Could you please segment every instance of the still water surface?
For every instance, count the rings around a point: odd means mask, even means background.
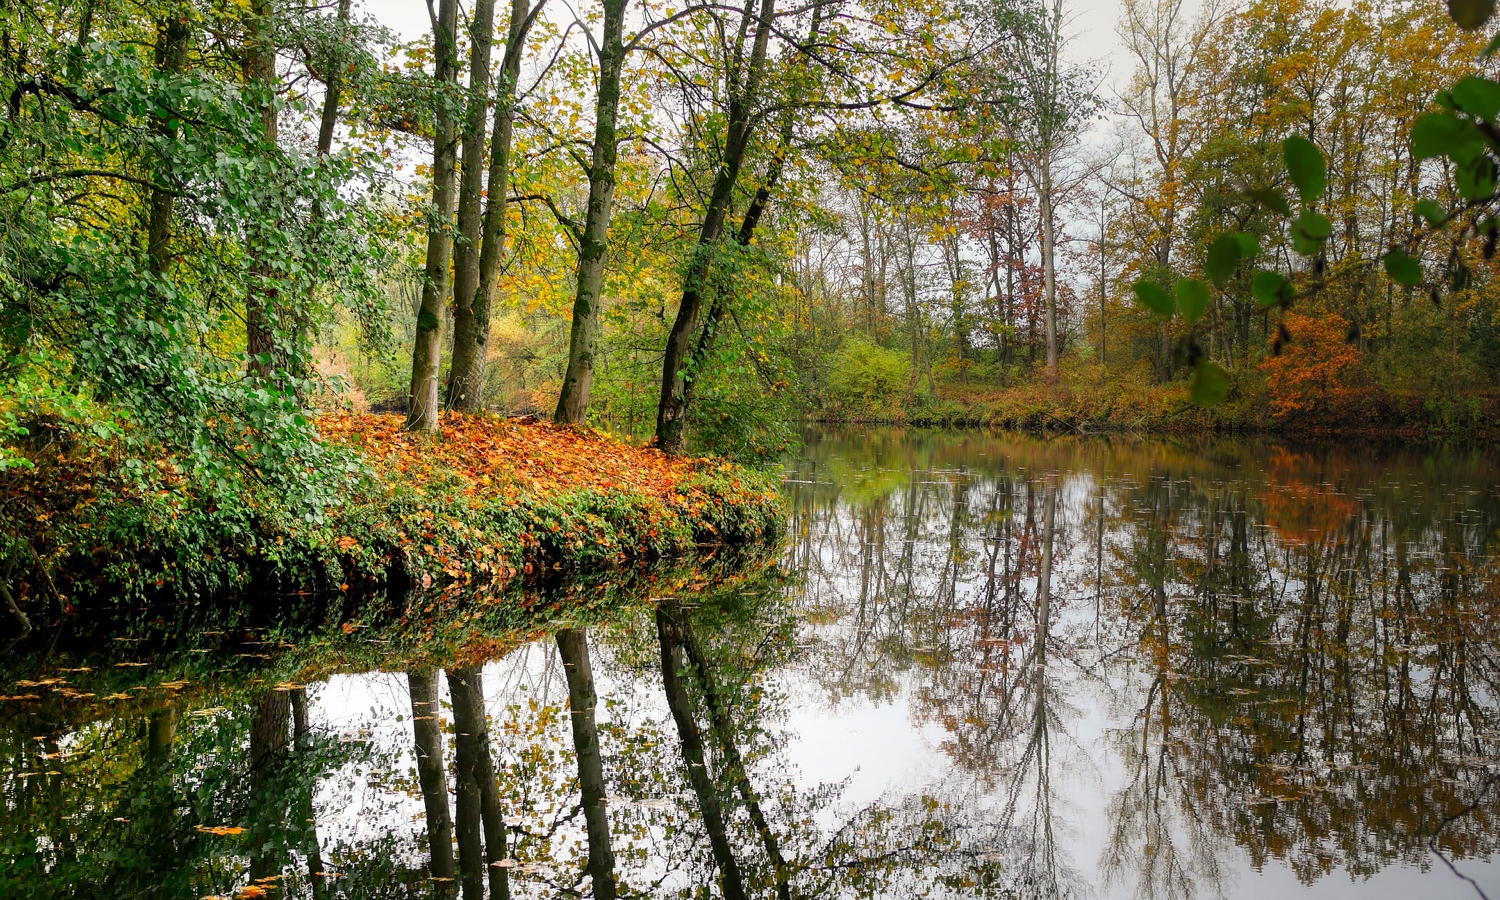
[[[203,617],[115,635],[52,633],[1,658],[0,897],[769,897],[1480,897],[1500,897],[1500,787],[1488,787],[1500,766],[1500,468],[1480,453],[1037,438],[973,432],[814,432],[785,476],[793,521],[780,556],[729,561],[522,596],[422,598],[384,612],[324,607],[296,622]],[[501,616],[519,603],[565,629],[546,635]]]

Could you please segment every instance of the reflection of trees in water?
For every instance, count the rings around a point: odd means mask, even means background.
[[[1298,526],[1288,537],[1257,527],[1249,491],[1234,491],[1151,504],[1161,510],[1151,529],[1171,535],[1178,574],[1156,610],[1125,602],[1123,616],[1156,639],[1150,645],[1161,720],[1160,753],[1171,756],[1182,775],[1180,805],[1247,849],[1253,864],[1282,858],[1307,882],[1338,868],[1364,876],[1393,861],[1420,863],[1428,858],[1426,841],[1446,814],[1474,797],[1496,752],[1496,572],[1488,559],[1494,530],[1447,519],[1395,517],[1367,507],[1314,531],[1304,527],[1348,500],[1325,501],[1326,490],[1302,486],[1296,492],[1321,508],[1292,515]],[[1484,856],[1496,851],[1493,802],[1442,832],[1438,845],[1457,856]],[[1149,568],[1149,553],[1135,552],[1126,572]],[[1166,491],[1155,480],[1144,491],[1157,497]],[[1126,578],[1126,586],[1159,591]]]
[[[331,737],[309,724],[304,689],[266,687],[233,708],[186,709],[169,696],[135,714],[91,721],[50,723],[35,715],[7,716],[0,730],[5,762],[0,779],[0,896],[23,898],[66,897],[191,897],[232,894],[249,881],[276,897],[330,897],[327,858],[337,863],[339,897],[407,895],[421,884],[424,876],[401,868],[388,848],[403,841],[399,834],[328,846],[319,838],[315,790],[343,768],[367,766],[378,757],[367,743]]]
[[[808,666],[835,699],[857,692],[882,701],[911,685],[917,714],[945,727],[950,755],[997,791],[1012,822],[1017,759],[1034,765],[1049,745],[1035,736],[1061,732],[1068,672],[1112,693],[1126,721],[1113,740],[1128,775],[1109,805],[1112,842],[1102,862],[1112,877],[1134,880],[1142,896],[1191,896],[1220,890],[1225,843],[1241,845],[1254,866],[1281,859],[1308,882],[1338,867],[1365,876],[1392,862],[1424,863],[1427,839],[1445,816],[1473,800],[1496,753],[1496,573],[1490,558],[1500,517],[1496,473],[1473,456],[1435,467],[1420,459],[1254,452],[1226,443],[1205,454],[1130,442],[1100,451],[1097,444],[972,435],[884,439],[878,435],[809,442],[809,461],[792,477],[795,545],[787,561],[807,573],[821,663]],[[1036,472],[1060,470],[1060,610],[1047,618],[1046,644],[1026,635],[1029,588],[1036,574]],[[1455,856],[1482,857],[1497,851],[1494,798],[1439,834],[1436,845]],[[1098,613],[1081,629],[1076,601],[1087,596]],[[1043,816],[1029,820],[1042,847],[1052,840]],[[863,459],[884,459],[885,470],[859,470]],[[1068,666],[1035,665],[1048,656]]]
[[[1062,734],[1066,674],[1048,651],[1072,652],[1054,633],[1057,618],[1053,558],[1065,536],[1059,524],[1059,479],[1053,474],[1012,472],[993,479],[965,468],[943,469],[919,468],[889,497],[877,497],[842,514],[868,549],[900,544],[899,553],[859,553],[857,571],[839,568],[849,558],[838,545],[839,531],[824,532],[832,546],[802,551],[796,559],[811,569],[815,608],[827,609],[834,626],[820,629],[809,672],[826,684],[835,698],[856,692],[882,702],[894,694],[901,673],[911,676],[916,714],[942,725],[949,736],[944,749],[977,781],[976,790],[999,798],[986,815],[1000,847],[992,854],[1006,889],[1026,896],[1061,897],[1075,892],[1077,877],[1060,853],[1052,754]],[[817,500],[797,507],[797,516],[822,516]],[[845,589],[851,594],[839,610],[839,594]]]

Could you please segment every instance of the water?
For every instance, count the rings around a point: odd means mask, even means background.
[[[0,897],[455,896],[488,888],[525,898],[600,895],[592,883],[611,871],[622,896],[1386,897],[1500,897],[1498,725],[1500,469],[1481,453],[1034,438],[967,432],[815,432],[786,476],[794,518],[780,558],[723,559],[521,595],[420,597],[413,606],[312,605],[295,616],[198,611],[116,632],[52,632],[6,656],[0,716]]]

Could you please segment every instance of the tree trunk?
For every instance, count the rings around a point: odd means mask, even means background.
[[[778,900],[790,900],[789,869],[780,848],[779,840],[765,816],[758,796],[749,779],[749,773],[734,737],[732,725],[727,711],[719,698],[708,661],[696,642],[688,625],[679,618],[674,618],[676,635],[697,675],[712,729],[730,775],[736,785],[772,867]],[[862,573],[864,586],[868,587],[868,556]]]
[[[164,273],[170,260],[170,246],[174,197],[163,188],[154,188],[150,196],[147,246],[151,273],[158,275]],[[185,69],[189,35],[186,18],[180,11],[174,10],[159,21],[155,61],[157,71],[162,74],[179,74]],[[158,116],[155,122],[157,132],[170,138],[176,138],[176,130],[169,127],[166,120]],[[155,177],[158,184],[164,184],[166,174],[165,167]],[[83,34],[89,26],[85,24],[80,26],[81,44]],[[86,18],[91,17],[92,5],[86,8]]]
[[[444,405],[450,409],[459,408],[471,393],[480,394],[481,385],[473,379],[474,354],[479,347],[476,332],[477,324],[473,307],[480,275],[481,229],[486,127],[489,98],[489,75],[494,26],[494,0],[475,0],[470,28],[470,63],[467,107],[462,138],[461,175],[457,209],[457,233],[453,240],[453,354]]]
[[[300,809],[299,818],[305,830],[304,846],[314,900],[323,900],[327,895],[327,878],[316,827],[314,800],[316,782],[309,771],[306,775],[308,781],[302,788],[299,800]],[[301,687],[290,691],[293,725],[293,745],[298,753],[305,753],[311,749],[309,713],[306,687]]]
[[[482,668],[475,666],[452,670],[448,674],[456,737],[456,767],[461,792],[467,779],[471,781],[483,827],[484,860],[475,864],[488,870],[490,900],[509,900],[508,870],[495,864],[506,858],[506,834],[498,800],[498,789],[489,743],[487,716],[485,709]],[[462,827],[463,814],[460,812],[460,853],[465,849]],[[469,889],[467,863],[465,867],[464,884],[466,895]]]
[[[1037,604],[1038,634],[1044,636],[1047,625],[1050,619],[1050,591],[1053,562],[1056,483],[1056,474],[1048,472],[1044,477],[1043,516],[1043,532],[1037,589]],[[1046,649],[1044,645],[1035,648],[1039,655],[1044,654]]]
[[[725,221],[752,133],[751,111],[758,98],[766,61],[766,53],[774,16],[775,0],[762,0],[741,92],[730,91],[729,114],[724,143],[724,151],[705,212],[698,240],[686,273],[678,311],[666,343],[655,436],[656,447],[669,454],[680,454],[684,448],[687,404],[685,382],[698,374],[685,371],[689,350],[698,328],[698,320],[714,249]],[[740,80],[736,77],[730,77],[732,87]]]
[[[441,732],[437,672],[429,670],[407,672],[412,709],[415,752],[419,782],[424,802],[430,854],[430,876],[435,885],[434,894],[439,897],[453,897],[455,870],[453,850],[453,825],[449,811],[443,737]]]
[[[171,704],[167,704],[151,711],[148,723],[148,757],[154,760],[161,760],[168,756],[175,741],[178,721],[178,708]]]
[[[252,228],[249,236],[250,276],[245,299],[246,345],[248,371],[253,375],[268,378],[282,360],[276,342],[276,292],[272,284],[274,275],[263,254],[257,229]],[[273,28],[275,10],[273,0],[251,0],[249,17],[247,21],[242,73],[248,89],[259,105],[262,143],[268,148],[274,148],[278,140],[276,101],[277,80]]]
[[[681,664],[676,627],[667,609],[659,607],[656,616],[663,684],[669,709],[675,722],[690,783],[697,798],[710,844],[720,875],[720,886],[724,900],[745,900],[746,896],[739,867],[728,838],[715,779],[708,769],[702,737],[692,714],[690,698],[679,674]]]
[[[785,154],[791,138],[789,125],[783,129],[781,144],[764,181],[749,205],[736,237],[737,243],[742,247],[750,246],[754,233],[767,208],[774,189],[783,171]],[[715,295],[692,356],[695,361],[705,361],[711,351],[723,317],[727,311],[726,298],[721,293]],[[684,379],[681,385],[681,410],[678,414],[678,420],[684,419],[687,411],[691,406],[697,383],[697,379]]]
[[[483,900],[484,894],[486,862],[483,857],[479,788],[476,777],[476,756],[474,722],[461,722],[455,696],[454,710],[455,750],[454,790],[455,796],[455,830],[457,843],[459,875],[463,900]],[[455,685],[453,673],[449,672],[449,686],[451,695]]]
[[[450,370],[448,406],[464,412],[477,413],[483,409],[483,390],[491,312],[505,246],[505,227],[517,85],[526,37],[545,0],[529,11],[526,0],[513,0],[506,48],[495,101],[495,116],[491,140],[486,202],[481,230],[477,277],[467,317],[468,324],[461,327],[456,319],[452,362]]]
[[[439,409],[438,384],[442,337],[442,322],[451,286],[449,268],[452,243],[447,231],[453,215],[456,156],[455,122],[452,109],[445,98],[439,102],[435,122],[432,212],[427,223],[428,235],[425,272],[420,309],[418,315],[408,402],[407,430],[432,433],[437,431]],[[456,48],[457,0],[439,0],[439,17],[434,30],[437,81],[440,88],[451,89],[457,81],[457,52]]]
[[[321,116],[317,152],[320,157],[327,156],[331,151],[341,98],[343,70],[339,60],[335,59],[329,65],[329,71],[324,72],[325,94]],[[350,21],[351,0],[339,0],[337,11],[337,20],[342,27]]]
[[[595,715],[597,700],[591,669],[586,630],[566,629],[556,633],[556,641],[564,666],[569,692],[570,717],[579,771],[579,780],[588,841],[587,872],[592,881],[593,897],[597,900],[615,900],[616,890],[613,854],[609,826],[605,783]]]
[[[589,181],[589,193],[585,224],[578,236],[579,249],[567,368],[553,419],[559,423],[577,425],[585,423],[594,368],[608,233],[612,213],[617,153],[616,127],[624,53],[623,18],[629,0],[604,0],[604,21],[599,53],[600,72],[596,107],[596,124]]]
[[[1042,223],[1042,253],[1044,276],[1045,308],[1046,376],[1049,383],[1056,382],[1058,373],[1058,344],[1056,288],[1056,233],[1055,212],[1051,195],[1052,185],[1048,163],[1044,163],[1039,202]]]
[[[325,89],[316,148],[316,156],[321,162],[330,155],[338,120],[338,114],[342,97],[343,63],[336,52],[324,61],[323,81]],[[342,28],[348,24],[351,11],[351,0],[339,0],[337,11],[337,21],[342,35]],[[322,197],[315,196],[312,204],[311,217],[313,227],[322,223],[324,212]],[[310,309],[318,283],[315,272],[307,285],[304,309]],[[305,312],[299,311],[298,326],[303,331],[311,330]],[[322,890],[315,879],[315,894]]]

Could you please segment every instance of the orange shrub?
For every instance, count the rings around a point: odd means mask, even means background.
[[[1332,424],[1349,411],[1362,370],[1361,353],[1347,341],[1349,321],[1336,313],[1312,315],[1290,312],[1285,315],[1285,326],[1292,339],[1283,343],[1279,355],[1268,355],[1259,365],[1267,377],[1271,410],[1276,418],[1284,420],[1294,419]]]

